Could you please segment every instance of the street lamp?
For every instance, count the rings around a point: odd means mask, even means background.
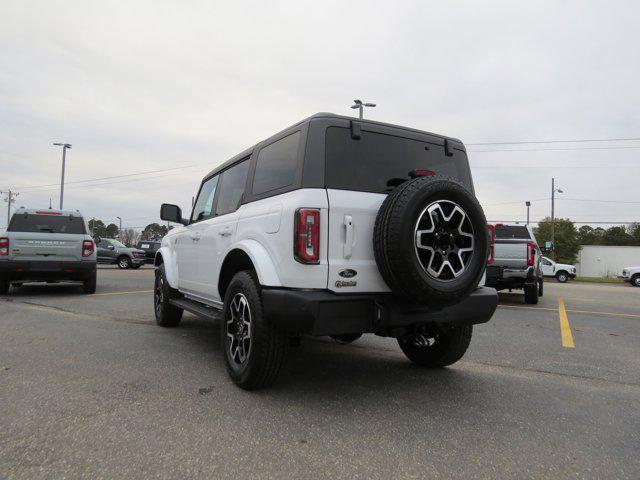
[[[363,113],[364,107],[376,107],[376,104],[372,103],[363,103],[361,100],[357,99],[355,100],[354,101],[354,105],[351,106],[352,109],[358,109],[359,111],[359,118],[362,119],[363,117]]]
[[[563,193],[563,190],[555,187],[555,180],[556,179],[552,178],[552,186],[551,209],[551,234],[552,254],[553,260],[556,260],[555,237],[555,211],[554,207],[555,199],[555,193]]]
[[[529,216],[531,203],[530,201],[526,201],[525,203],[527,208],[527,225],[529,225],[530,221],[530,214]]]
[[[66,150],[72,148],[72,145],[67,143],[53,143],[54,146],[62,146],[62,172],[61,177],[60,200],[60,210],[64,209],[63,208],[63,202],[64,184],[65,168],[66,154]]]
[[[116,217],[119,221],[119,227],[118,236],[120,241],[122,241],[122,221],[121,217],[118,216]]]

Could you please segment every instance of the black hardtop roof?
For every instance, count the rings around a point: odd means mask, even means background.
[[[319,112],[296,123],[284,129],[248,148],[223,163],[209,172],[204,178],[208,178],[232,165],[242,159],[250,156],[253,151],[262,144],[267,143],[286,132],[303,124],[308,123],[316,119],[332,119],[350,121],[355,121],[362,124],[368,124],[416,133],[434,137],[434,140],[448,140],[456,144],[455,147],[466,151],[463,143],[459,139],[408,127],[367,119],[335,114],[327,112]]]

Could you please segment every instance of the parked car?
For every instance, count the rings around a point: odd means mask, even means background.
[[[488,322],[497,307],[496,290],[479,286],[491,248],[484,213],[475,196],[465,147],[459,140],[398,126],[328,114],[317,114],[250,148],[210,172],[201,183],[191,214],[184,218],[178,205],[162,204],[160,218],[183,225],[166,234],[155,258],[156,274],[154,299],[156,323],[167,328],[179,325],[184,310],[213,319],[221,309],[221,345],[228,372],[235,383],[246,390],[274,383],[291,342],[297,342],[302,334],[329,335],[344,344],[355,340],[364,333],[395,337],[406,356],[420,366],[443,367],[458,361],[468,349],[474,324]]]
[[[145,257],[146,263],[152,264],[154,261],[155,255],[157,251],[161,245],[161,241],[148,241],[139,241],[136,246],[139,250],[143,250],[145,253]]]
[[[103,264],[116,264],[120,269],[139,268],[145,263],[145,254],[144,250],[128,247],[116,239],[104,238],[96,238],[97,250],[97,262]]]
[[[635,267],[626,267],[622,270],[622,274],[617,277],[629,282],[633,286],[640,287],[640,266]]]
[[[543,276],[540,266],[541,253],[532,230],[529,225],[519,225],[495,224],[494,229],[495,235],[494,258],[493,264],[487,267],[486,280],[486,285],[499,290],[507,289],[511,291],[515,289],[522,289],[524,293],[525,304],[538,304],[538,297],[543,296]]]
[[[572,265],[558,263],[546,257],[542,256],[541,259],[541,269],[544,277],[554,277],[561,283],[566,283],[570,279],[574,279],[576,276],[576,267]]]
[[[81,282],[85,293],[95,293],[97,280],[96,273],[96,251],[94,242],[88,234],[88,229],[83,216],[79,211],[57,210],[48,209],[42,210],[20,208],[12,216],[6,231],[0,237],[0,294],[7,294],[11,285],[19,286],[29,282],[39,282],[56,283],[62,281]]]

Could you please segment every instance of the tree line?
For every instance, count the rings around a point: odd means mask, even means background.
[[[139,241],[148,241],[161,239],[173,227],[169,227],[155,223],[148,224],[140,233],[132,228],[123,228],[121,232],[116,224],[112,223],[106,224],[100,219],[91,219],[88,223],[90,232],[93,237],[110,238],[116,238],[128,246],[133,246]]]
[[[555,223],[555,249],[557,262],[575,264],[582,245],[640,246],[640,223],[634,223],[623,226],[616,226],[605,228],[586,225],[576,228],[575,224],[568,218],[556,218]],[[543,248],[547,241],[551,241],[551,217],[546,217],[533,229],[539,245]]]

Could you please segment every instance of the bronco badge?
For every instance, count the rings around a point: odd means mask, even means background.
[[[352,280],[353,281],[337,281],[335,282],[335,286],[336,288],[349,287],[355,287],[357,284],[357,282]]]

